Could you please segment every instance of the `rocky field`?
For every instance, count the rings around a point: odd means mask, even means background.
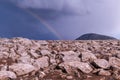
[[[93,41],[89,40],[83,41],[55,41],[49,40],[51,41],[39,40],[40,41],[35,40],[31,40],[23,38],[17,38],[9,39],[4,38],[0,39],[0,80],[120,80],[120,41],[118,40],[99,40]]]

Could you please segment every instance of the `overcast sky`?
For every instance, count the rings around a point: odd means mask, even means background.
[[[30,11],[30,14],[35,17],[39,19],[42,18],[44,24],[49,27],[52,32],[62,37],[62,39],[74,39],[78,37],[83,34],[88,33],[98,33],[115,37],[120,38],[120,0],[11,0],[13,3],[23,9]],[[44,12],[46,11],[47,13]]]

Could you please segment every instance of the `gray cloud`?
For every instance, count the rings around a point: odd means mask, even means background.
[[[46,9],[58,11],[61,12],[59,11],[63,12],[72,13],[77,13],[77,14],[81,13],[86,12],[86,10],[84,4],[82,0],[10,0],[13,2],[23,8],[27,8],[38,9]]]

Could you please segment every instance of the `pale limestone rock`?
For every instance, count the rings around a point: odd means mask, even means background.
[[[99,50],[100,46],[101,47],[98,42],[94,41],[91,41],[91,43],[95,50]]]
[[[23,56],[17,59],[18,63],[19,63],[32,64],[34,62],[34,58],[33,60],[28,54],[27,56]]]
[[[65,62],[59,65],[59,66],[68,67],[69,66],[79,69],[84,73],[89,73],[93,70],[91,66],[87,63],[76,61],[72,61],[70,62]]]
[[[31,55],[36,58],[40,57],[41,56],[34,51],[36,50],[31,49],[30,52]]]
[[[59,67],[62,69],[63,67],[69,75],[70,74],[74,72],[73,71],[71,67],[72,66],[70,66],[66,63],[65,62],[60,64],[59,63]]]
[[[19,56],[24,56],[28,55],[28,54],[25,49],[27,47],[20,45],[18,45],[18,50],[16,50],[17,54],[21,55]]]
[[[34,80],[39,80],[39,78],[37,77],[35,77]]]
[[[115,57],[110,57],[109,60],[110,65],[113,67],[120,69],[120,59]]]
[[[62,58],[64,62],[76,61],[80,61],[79,54],[80,56],[80,54],[73,51],[64,51],[66,52],[61,52],[59,53],[64,55],[64,57]]]
[[[44,40],[41,40],[36,42],[39,44],[42,45],[47,45],[48,43],[48,42]]]
[[[49,62],[47,61],[50,59],[46,56],[42,57],[37,59],[36,60],[33,64],[37,69],[38,71],[40,68],[44,68],[49,66]]]
[[[50,58],[50,63],[53,65],[57,65],[57,63],[55,59],[54,58]]]
[[[68,76],[66,77],[68,80],[72,80],[73,78],[73,76]]]
[[[7,71],[8,66],[6,65],[5,65],[1,67],[1,71]]]
[[[16,79],[16,77],[17,77],[15,73],[11,71],[0,71],[0,80],[3,80],[7,78]]]
[[[99,69],[95,69],[91,72],[93,73],[97,73],[101,70]]]
[[[92,61],[96,59],[98,58],[92,53],[90,52],[82,52],[82,61]]]
[[[117,56],[120,60],[120,53],[118,53]]]
[[[0,59],[4,58],[8,58],[9,57],[9,53],[7,52],[0,52]]]
[[[39,77],[42,78],[47,75],[43,72],[41,70],[39,73]]]
[[[110,65],[108,61],[104,59],[98,59],[94,60],[94,63],[98,66],[105,69],[109,67],[110,67]]]
[[[106,80],[106,78],[104,77],[101,78],[101,79],[98,80]]]
[[[46,50],[42,50],[40,51],[43,56],[52,54],[49,52],[51,51]]]
[[[13,42],[15,43],[16,42],[20,43],[21,45],[28,46],[32,45],[32,44],[31,40],[27,39],[28,38],[24,38],[16,37],[18,38],[13,38]]]
[[[12,58],[13,62],[14,61],[18,58],[19,58],[19,57],[18,53],[17,55],[14,49],[10,49],[9,57]]]
[[[116,80],[120,80],[120,76],[119,71],[117,68],[114,72],[114,77]]]
[[[17,76],[21,76],[22,75],[27,74],[35,70],[35,67],[29,64],[17,63],[19,64],[14,64],[10,66],[9,65],[9,69],[17,74]]]
[[[101,69],[98,74],[98,75],[105,76],[110,76],[112,74],[108,71],[104,71],[106,70]]]
[[[79,69],[83,72],[85,73],[89,73],[93,70],[91,66],[87,63],[80,62],[78,68]]]
[[[1,52],[8,52],[9,50],[10,49],[6,46],[3,46],[1,43],[0,48],[1,46],[0,51]]]

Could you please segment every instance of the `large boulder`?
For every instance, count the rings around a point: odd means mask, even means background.
[[[81,54],[79,53],[77,53],[73,51],[63,51],[65,52],[60,52],[60,54],[62,54],[64,56],[63,59],[64,62],[76,61],[80,61],[79,55]]]
[[[14,64],[10,66],[9,65],[9,69],[17,74],[17,76],[21,76],[22,75],[27,74],[35,70],[35,67],[29,64],[17,63],[19,64]]]
[[[82,52],[82,58],[81,56],[82,60],[83,61],[92,61],[98,58],[92,53],[90,52],[85,51],[87,52]]]
[[[49,66],[49,58],[46,56],[42,57],[37,59],[36,60],[33,64],[36,68],[38,71],[40,68],[44,68]]]
[[[97,66],[101,68],[106,69],[109,67],[110,67],[110,65],[108,61],[104,59],[97,59],[95,60],[94,61],[94,62]]]
[[[60,64],[59,66],[61,66],[67,68],[68,66],[79,69],[80,70],[84,73],[89,73],[94,69],[88,64],[90,63],[86,63],[77,61],[73,61],[69,62],[65,62]]]
[[[115,57],[110,57],[109,60],[110,65],[113,67],[120,69],[120,59]]]
[[[16,79],[17,77],[15,73],[11,71],[0,71],[0,80],[7,80],[8,78],[12,79]]]

